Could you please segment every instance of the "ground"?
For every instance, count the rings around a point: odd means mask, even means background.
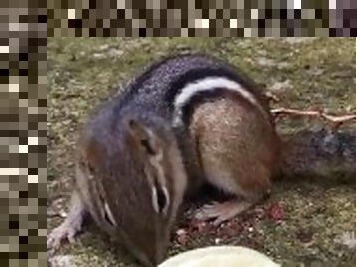
[[[65,217],[74,174],[73,153],[78,130],[90,113],[94,111],[96,106],[118,91],[118,85],[142,70],[147,65],[166,55],[187,51],[205,52],[218,57],[240,68],[254,80],[281,100],[273,106],[309,109],[324,108],[327,112],[346,113],[355,111],[355,39],[335,38],[183,38],[50,38],[48,44],[48,83],[49,87],[48,110],[48,228],[52,229]],[[236,219],[216,229],[212,225],[184,220],[175,225],[169,255],[193,248],[216,244],[231,244],[251,247],[266,254],[276,261],[292,266],[302,266],[313,263],[317,266],[354,266],[356,257],[355,244],[356,220],[355,183],[354,178],[349,181],[334,179],[302,179],[286,180],[282,177],[275,184],[270,198]],[[53,266],[137,266],[124,250],[108,245],[106,237],[100,237],[94,229],[83,234],[75,244],[63,246],[52,258]],[[287,119],[278,122],[279,131],[283,133],[306,127],[313,127],[321,121],[304,119]]]

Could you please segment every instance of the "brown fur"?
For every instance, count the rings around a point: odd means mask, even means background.
[[[79,156],[76,181],[78,186],[73,195],[72,208],[64,223],[49,235],[48,243],[58,244],[61,240],[73,237],[81,228],[85,214],[90,214],[102,229],[121,242],[146,266],[155,266],[163,259],[169,240],[169,233],[184,193],[205,178],[214,185],[226,191],[246,198],[243,202],[237,203],[233,201],[221,203],[208,209],[208,218],[219,217],[218,222],[228,219],[248,208],[270,188],[270,178],[276,158],[278,139],[275,134],[271,118],[268,112],[265,100],[254,84],[235,76],[233,68],[215,60],[200,56],[188,56],[183,58],[179,57],[156,65],[129,84],[124,95],[109,102],[87,123],[78,146]],[[238,93],[225,90],[217,90],[218,96],[202,91],[196,96],[197,102],[184,103],[190,112],[183,113],[188,121],[183,121],[183,125],[173,126],[173,117],[174,99],[186,83],[211,74],[241,81],[241,85],[253,94],[259,104],[249,102]],[[191,184],[186,187],[187,175]]]
[[[78,159],[76,181],[76,189],[73,194],[72,206],[68,216],[64,222],[52,232],[48,240],[48,247],[58,246],[62,239],[70,239],[80,231],[86,214],[90,215],[101,229],[107,233],[115,240],[123,244],[146,266],[154,266],[163,260],[169,240],[170,227],[174,221],[186,187],[186,174],[179,149],[175,137],[168,127],[159,119],[149,118],[147,122],[141,117],[134,123],[128,124],[123,120],[120,136],[114,133],[106,138],[99,138],[89,129],[83,132],[78,145]],[[165,209],[155,210],[153,190],[166,189],[165,202]]]
[[[199,155],[199,160],[202,168],[208,181],[214,185],[228,192],[245,197],[249,199],[254,199],[258,198],[270,188],[270,180],[276,160],[279,142],[272,123],[265,118],[270,114],[262,114],[253,106],[237,94],[232,92],[226,92],[222,96],[212,101],[200,104],[195,108],[189,129],[191,137],[196,141],[196,149]]]

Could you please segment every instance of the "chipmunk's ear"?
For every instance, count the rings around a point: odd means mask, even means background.
[[[96,167],[101,165],[103,164],[102,160],[106,157],[106,152],[104,147],[95,137],[88,135],[84,135],[79,142],[77,154],[77,162],[80,169],[88,171],[90,175],[94,175],[96,171]]]
[[[136,120],[132,119],[131,119],[129,120],[128,121],[128,125],[129,131],[134,140],[138,146],[142,148],[147,154],[152,156],[160,154],[162,152],[162,148],[160,145],[159,137],[148,127]]]

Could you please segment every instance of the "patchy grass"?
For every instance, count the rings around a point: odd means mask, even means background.
[[[275,106],[311,109],[324,107],[328,112],[350,112],[355,110],[355,38],[303,38],[299,39],[283,38],[143,38],[50,38],[48,44],[48,79],[49,87],[48,110],[48,184],[49,198],[53,200],[49,212],[56,213],[62,211],[66,205],[74,173],[73,152],[78,130],[83,122],[99,103],[108,98],[118,90],[117,86],[142,71],[143,67],[164,56],[185,51],[195,51],[204,52],[216,56],[233,64],[281,99]],[[355,249],[349,247],[350,235],[355,235],[355,185],[328,181],[281,181],[276,183],[271,198],[236,220],[251,229],[244,228],[228,238],[224,235],[219,237],[220,244],[232,244],[252,247],[269,255],[275,260],[289,264],[312,263],[320,264],[327,262],[345,266],[355,264]],[[58,255],[73,255],[73,262],[79,266],[111,266],[134,266],[131,260],[122,249],[109,246],[107,240],[102,238],[94,231],[83,235],[77,244],[63,246]],[[174,241],[169,251],[170,255],[189,249],[208,245],[217,244],[217,230],[203,234],[199,233],[191,236],[184,245]],[[313,127],[321,122],[304,119],[294,120],[286,119],[278,123],[279,131],[289,131],[304,127]],[[276,202],[284,209],[284,219],[276,221],[265,215],[261,217],[259,211],[266,210]],[[50,230],[60,221],[49,216],[48,223]]]

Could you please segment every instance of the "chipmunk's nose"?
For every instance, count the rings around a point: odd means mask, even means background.
[[[159,265],[164,259],[165,255],[164,251],[160,250],[157,251],[155,266]]]
[[[146,267],[157,267],[164,259],[163,255],[157,256],[159,255],[156,255],[152,257],[148,257],[148,258],[143,260],[142,258],[141,261]]]
[[[145,245],[141,248],[142,253],[138,254],[136,254],[137,258],[141,261],[144,266],[149,267],[155,267],[159,265],[164,259],[166,250],[159,242],[159,244],[155,244],[155,242],[151,242],[150,240],[147,240]]]
[[[156,245],[155,254],[155,258],[153,260],[154,266],[158,266],[159,264],[165,260],[166,252],[167,248],[166,244],[162,243]]]
[[[151,254],[148,258],[148,262],[149,260],[150,264],[149,266],[155,267],[159,265],[164,259],[165,254],[159,249],[161,248],[156,248],[155,251],[155,253]]]

